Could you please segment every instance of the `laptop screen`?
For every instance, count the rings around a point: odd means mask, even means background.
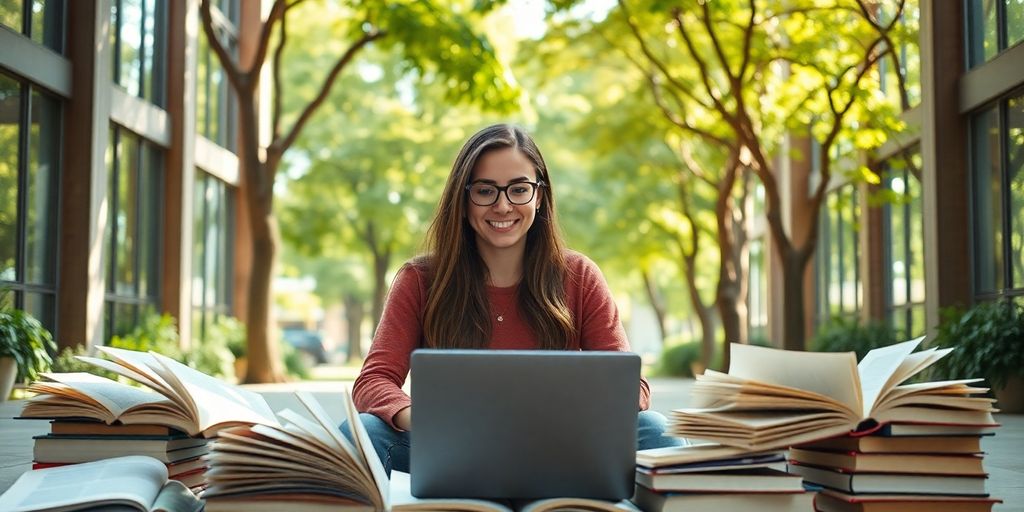
[[[412,417],[410,466],[412,495],[422,498],[441,497],[512,498],[583,497],[616,500],[627,498],[632,494],[635,465],[637,417],[640,387],[640,359],[636,354],[622,352],[518,351],[478,350],[421,350],[412,353]]]

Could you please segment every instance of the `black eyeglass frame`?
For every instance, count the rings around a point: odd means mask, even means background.
[[[519,181],[511,183],[505,186],[501,186],[491,183],[486,183],[478,181],[466,185],[465,187],[469,200],[475,205],[484,207],[493,205],[497,202],[499,197],[503,193],[510,204],[519,206],[528,204],[536,197],[538,189],[546,187],[546,183],[541,179],[536,182],[524,181]],[[471,188],[478,185],[484,185],[495,188],[498,192],[494,195],[494,199],[490,203],[484,204],[477,203],[472,197]],[[508,188],[515,186],[524,184],[530,185],[532,190],[530,198],[523,202],[518,203],[512,200],[508,193]]]

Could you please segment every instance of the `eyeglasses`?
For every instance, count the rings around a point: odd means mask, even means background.
[[[532,201],[536,193],[537,188],[545,186],[544,181],[533,182],[524,181],[512,183],[506,186],[500,186],[484,183],[472,183],[466,186],[470,200],[476,205],[481,206],[490,206],[496,203],[500,192],[504,192],[510,204],[517,205],[523,205]]]

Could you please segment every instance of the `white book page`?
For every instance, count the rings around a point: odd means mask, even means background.
[[[923,339],[923,336],[913,340],[875,349],[868,352],[857,367],[863,394],[862,418],[868,418],[879,397],[899,382],[890,383],[891,379],[909,355],[913,352]]]
[[[857,369],[856,356],[852,353],[830,353],[789,351],[757,346],[732,343],[731,348],[731,358],[729,375],[770,384],[786,386],[829,396],[846,406],[850,415],[858,415],[862,408],[860,384]]]
[[[148,510],[167,479],[167,471],[165,465],[153,458],[141,456],[127,456],[80,464],[29,471],[23,474],[0,498],[0,510],[7,512],[25,512],[88,504],[133,504],[137,507]]]
[[[342,396],[349,425],[356,447],[363,455],[366,461],[384,502],[383,506],[385,510],[389,508],[390,493],[389,488],[390,482],[382,462],[376,452],[367,431],[362,424],[352,399],[350,390],[346,388]],[[326,413],[321,415],[326,417]]]
[[[118,417],[130,408],[146,404],[155,404],[169,401],[164,397],[158,394],[129,386],[106,378],[82,372],[74,373],[43,373],[44,376],[68,388],[71,393],[77,392],[90,398],[101,405],[113,414],[115,418]],[[66,396],[69,392],[59,393]]]
[[[235,424],[239,423],[279,425],[272,411],[263,398],[258,394],[226,383],[160,354],[152,353],[160,365],[177,379],[182,393],[187,395],[197,411],[198,430],[206,435],[213,434],[211,428],[223,424]]]
[[[176,399],[173,388],[157,373],[152,368],[157,364],[150,354],[141,352],[104,346],[97,346],[98,350],[114,360],[112,361],[84,356],[78,356],[79,359],[112,371],[148,386],[172,399]]]
[[[411,483],[409,474],[393,470],[391,474],[390,487],[390,501],[392,506],[391,510],[398,512],[439,511],[437,510],[472,512],[513,512],[512,509],[496,502],[473,499],[423,499],[414,497],[411,493]]]

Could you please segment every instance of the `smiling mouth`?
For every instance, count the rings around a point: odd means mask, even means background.
[[[503,230],[511,228],[519,220],[498,221],[494,221],[488,220],[487,223],[492,227],[499,230]]]

